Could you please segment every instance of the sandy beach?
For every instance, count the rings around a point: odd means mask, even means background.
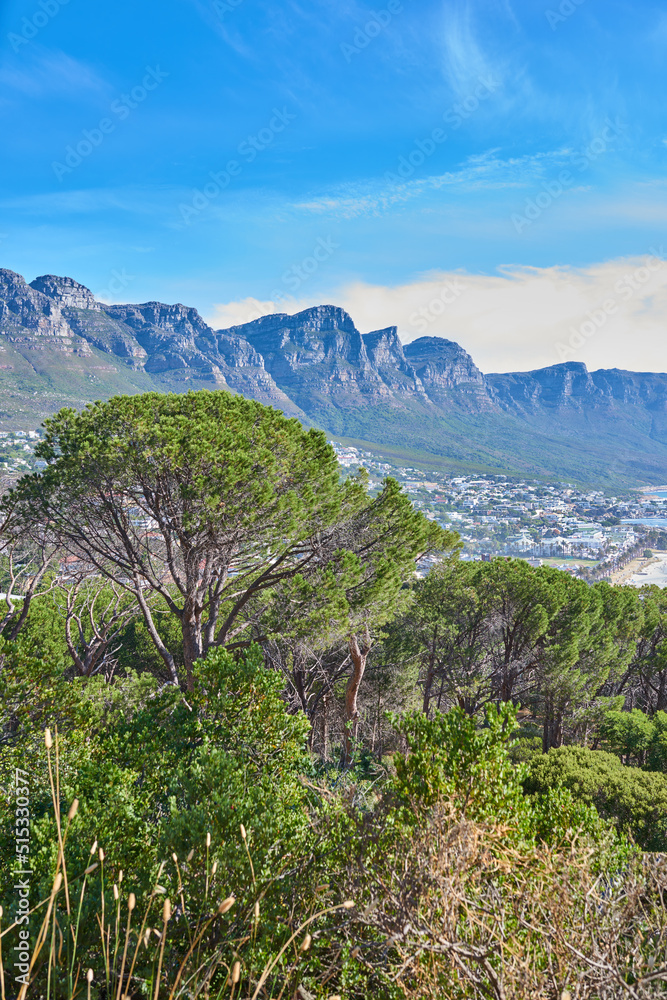
[[[631,577],[625,581],[628,584],[637,587],[649,585],[656,585],[662,588],[667,587],[667,552],[656,552],[650,563],[643,570],[633,573]]]

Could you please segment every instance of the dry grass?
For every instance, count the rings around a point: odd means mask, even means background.
[[[597,873],[594,848],[573,838],[556,849],[512,847],[503,827],[473,823],[455,814],[449,805],[436,808],[428,825],[405,841],[395,856],[376,866],[349,867],[346,889],[367,903],[355,926],[357,960],[380,978],[387,974],[388,947],[391,951],[392,978],[412,1000],[474,998],[500,1000],[621,1000],[646,1000],[667,995],[667,857],[659,854],[635,858],[614,879]]]

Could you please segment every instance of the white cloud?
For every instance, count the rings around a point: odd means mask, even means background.
[[[362,332],[397,324],[402,341],[408,342],[420,336],[441,336],[461,343],[484,372],[529,370],[571,360],[585,362],[591,370],[616,367],[639,371],[667,371],[667,260],[662,260],[663,249],[657,246],[644,257],[629,257],[580,268],[504,267],[495,275],[470,274],[462,271],[429,273],[412,282],[392,287],[356,281],[318,296],[318,300],[301,299],[279,304],[249,299],[217,306],[207,321],[217,328],[249,321],[257,316],[279,311],[293,313],[309,306],[327,302],[346,308]]]
[[[442,32],[443,50],[443,67],[445,75],[455,95],[460,98],[468,97],[472,83],[484,76],[493,75],[502,79],[502,68],[500,63],[491,59],[488,53],[483,51],[475,34],[470,7],[466,4],[465,8],[454,9],[450,6],[444,7],[442,12],[443,24]]]

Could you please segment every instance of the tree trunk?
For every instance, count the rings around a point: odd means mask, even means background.
[[[151,614],[150,609],[143,595],[139,582],[135,578],[135,584],[134,593],[142,612],[143,617],[150,635],[169,672],[170,679],[170,683],[175,686],[179,686],[178,675],[174,658],[162,641],[157,630]]]
[[[183,648],[184,664],[186,671],[186,686],[188,692],[192,692],[194,685],[194,663],[203,656],[201,620],[201,608],[187,601],[183,611],[182,624]]]
[[[554,705],[553,699],[548,699],[545,705],[543,736],[543,752],[546,753],[552,748],[556,748],[562,746],[563,736],[563,709]]]
[[[662,671],[660,674],[660,680],[657,694],[656,711],[665,711],[667,708],[667,671]]]
[[[360,646],[356,633],[351,635],[349,641],[349,650],[353,669],[347,685],[345,697],[345,725],[344,732],[345,766],[349,766],[352,761],[354,744],[357,738],[359,713],[358,706],[358,693],[365,670],[367,658],[371,648],[370,637],[367,630],[362,646]]]
[[[325,763],[328,759],[329,753],[329,704],[331,696],[328,691],[322,698],[321,721],[322,756]]]
[[[435,664],[436,658],[435,653],[437,638],[437,626],[436,624],[431,648],[429,652],[429,656],[425,681],[423,703],[423,712],[427,717],[429,713],[429,706],[432,688],[435,675]]]
[[[30,610],[32,599],[51,562],[45,560],[37,572],[32,578],[21,603],[21,609],[17,619],[13,626],[8,632],[6,637],[10,640],[16,640],[28,616]],[[3,629],[11,618],[15,610],[9,591],[6,600],[9,610],[2,624]]]
[[[298,696],[301,708],[304,714],[308,717],[308,699],[305,686],[306,682],[306,672],[302,655],[298,649],[292,655],[292,678],[295,690]]]
[[[552,745],[551,740],[552,736],[553,718],[553,709],[551,699],[546,699],[544,710],[543,731],[543,745],[542,747],[543,753],[547,753]]]

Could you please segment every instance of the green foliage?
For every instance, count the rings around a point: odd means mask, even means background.
[[[323,982],[358,999],[370,995],[397,1000],[405,987],[420,996],[439,995],[418,990],[421,965],[405,967],[392,925],[398,907],[421,905],[424,917],[442,929],[442,909],[454,883],[474,913],[487,914],[492,928],[508,897],[507,928],[510,933],[517,900],[532,892],[540,906],[559,896],[554,880],[566,861],[589,880],[594,852],[596,870],[608,878],[626,870],[632,859],[622,843],[613,841],[594,810],[560,787],[525,797],[520,783],[526,769],[513,766],[510,753],[516,717],[510,705],[488,708],[483,727],[459,709],[429,719],[418,712],[396,721],[410,750],[394,757],[395,773],[362,808],[353,782],[343,794],[323,789],[321,800],[308,790],[315,775],[304,747],[308,727],[303,717],[286,714],[280,675],[265,668],[260,648],[254,647],[242,658],[217,650],[196,665],[194,689],[187,697],[173,687],[151,692],[128,713],[120,701],[99,711],[100,684],[69,685],[98,710],[93,725],[83,715],[61,720],[67,734],[59,741],[61,810],[73,898],[77,895],[93,839],[105,849],[105,862],[89,875],[77,942],[78,960],[100,969],[98,918],[102,899],[108,915],[117,912],[111,887],[124,871],[121,896],[132,890],[145,902],[156,879],[180,907],[171,925],[163,972],[170,985],[188,946],[191,925],[205,901],[235,894],[235,917],[205,940],[202,958],[241,956],[244,980],[251,984],[303,920],[353,894],[358,908],[346,923],[335,910],[318,918],[311,954],[277,962],[274,985],[298,984],[318,996]],[[45,897],[57,863],[57,830],[48,806],[49,792],[42,751],[31,774],[33,892]],[[12,913],[11,824],[3,822],[1,846],[4,912]],[[156,949],[142,949],[135,973],[154,986]],[[452,972],[441,957],[429,965],[442,987]],[[449,930],[465,945],[467,918],[460,912],[460,923]],[[64,816],[73,797],[80,799],[77,816],[69,825]],[[374,912],[391,902],[392,917],[375,923]],[[61,900],[59,922],[68,927]],[[365,960],[359,961],[358,942],[363,942]],[[258,899],[260,918],[252,916]]]
[[[667,713],[659,710],[654,716],[648,716],[639,709],[628,711],[614,711],[607,713],[600,725],[600,735],[605,745],[612,753],[616,754],[627,764],[635,764],[649,771],[658,771],[667,772]]]
[[[103,702],[103,684],[65,685],[73,695],[58,717],[63,734],[61,756],[66,761],[60,783],[63,815],[75,797],[81,803],[70,833],[70,852],[74,869],[84,869],[92,841],[103,846],[114,870],[131,871],[136,885],[145,889],[160,860],[175,851],[181,857],[204,848],[207,832],[213,838],[211,852],[231,880],[246,877],[249,865],[238,834],[242,822],[252,843],[256,874],[264,876],[268,858],[288,857],[306,824],[304,787],[299,780],[311,767],[304,748],[309,725],[303,716],[288,716],[281,695],[281,676],[264,668],[261,650],[254,646],[243,659],[235,659],[226,651],[214,651],[197,667],[195,688],[189,702],[172,686],[158,692],[149,676],[143,689],[134,682],[131,712],[122,703],[121,684],[111,704]],[[37,845],[31,861],[43,892],[53,873],[55,828],[49,808],[50,790],[44,767],[40,767],[32,793],[33,834]],[[9,788],[13,766],[27,767],[24,745],[3,761],[3,786]],[[52,709],[30,717],[35,754],[42,725],[55,723]],[[1,856],[11,859],[11,831],[5,826]],[[27,675],[36,665],[27,661],[23,669]]]
[[[49,463],[41,473],[23,477],[2,503],[13,529],[45,524],[98,571],[133,590],[151,636],[175,684],[179,680],[175,652],[163,643],[147,602],[151,594],[159,595],[180,624],[188,688],[192,685],[193,663],[213,645],[227,643],[248,632],[247,607],[250,599],[303,572],[314,559],[313,544],[321,544],[321,534],[369,504],[362,478],[352,477],[341,483],[335,454],[321,431],[305,430],[300,423],[254,401],[227,392],[202,390],[178,396],[158,393],[118,398],[86,407],[81,413],[65,409],[45,423],[46,432],[35,453]]]
[[[555,788],[561,787],[569,790],[576,801],[595,806],[601,817],[613,820],[620,831],[630,833],[639,846],[648,851],[664,851],[667,847],[667,776],[623,766],[615,755],[602,751],[594,751],[582,746],[562,746],[533,760],[523,782],[526,792],[544,794]]]
[[[474,819],[484,819],[494,814],[500,821],[510,815],[515,815],[522,802],[521,786],[516,779],[516,770],[509,757],[508,744],[515,726],[515,714],[511,706],[503,705],[499,711],[493,706],[487,706],[485,727],[479,728],[475,720],[456,707],[447,713],[436,713],[432,719],[418,712],[394,721],[397,727],[406,737],[410,753],[395,757],[396,774],[395,787],[398,798],[411,810],[414,803],[427,808],[447,794],[462,802],[467,813]],[[411,813],[417,822],[419,814]]]
[[[392,619],[410,601],[410,591],[404,586],[414,572],[415,560],[427,551],[452,552],[461,548],[458,534],[444,530],[413,508],[409,497],[395,480],[387,477],[379,494],[366,502],[332,531],[328,544],[321,540],[321,557],[316,563],[275,587],[259,621],[262,635],[283,640],[293,640],[307,637],[323,646],[361,628],[378,629]]]
[[[400,819],[409,825],[418,824],[425,811],[446,798],[467,817],[476,822],[490,821],[506,826],[509,839],[515,838],[523,842],[543,841],[556,844],[576,828],[598,840],[604,840],[606,828],[591,805],[580,803],[568,792],[555,784],[532,790],[539,794],[526,798],[523,785],[529,772],[527,766],[514,764],[512,757],[512,738],[516,728],[516,714],[511,705],[504,704],[498,709],[492,705],[487,706],[485,726],[479,728],[475,720],[456,708],[445,714],[437,713],[430,719],[417,712],[396,722],[406,737],[410,753],[395,756],[396,777],[391,785]]]
[[[62,613],[55,594],[47,593],[33,600],[30,605],[30,610],[20,634],[21,648],[36,657],[51,661],[55,664],[64,665],[68,659],[68,652],[65,637]],[[13,622],[12,618],[5,631],[5,635],[9,630]]]
[[[522,560],[495,559],[487,563],[443,562],[413,587],[414,600],[405,614],[388,627],[387,655],[395,661],[407,659],[420,664],[424,690],[424,712],[436,696],[447,705],[457,704],[472,715],[490,701],[508,702],[530,697],[534,702],[536,688],[543,722],[543,748],[562,743],[565,723],[578,727],[610,706],[609,698],[599,693],[608,680],[616,678],[631,662],[644,621],[643,606],[636,591],[599,584],[592,586],[548,566],[534,568]]]

